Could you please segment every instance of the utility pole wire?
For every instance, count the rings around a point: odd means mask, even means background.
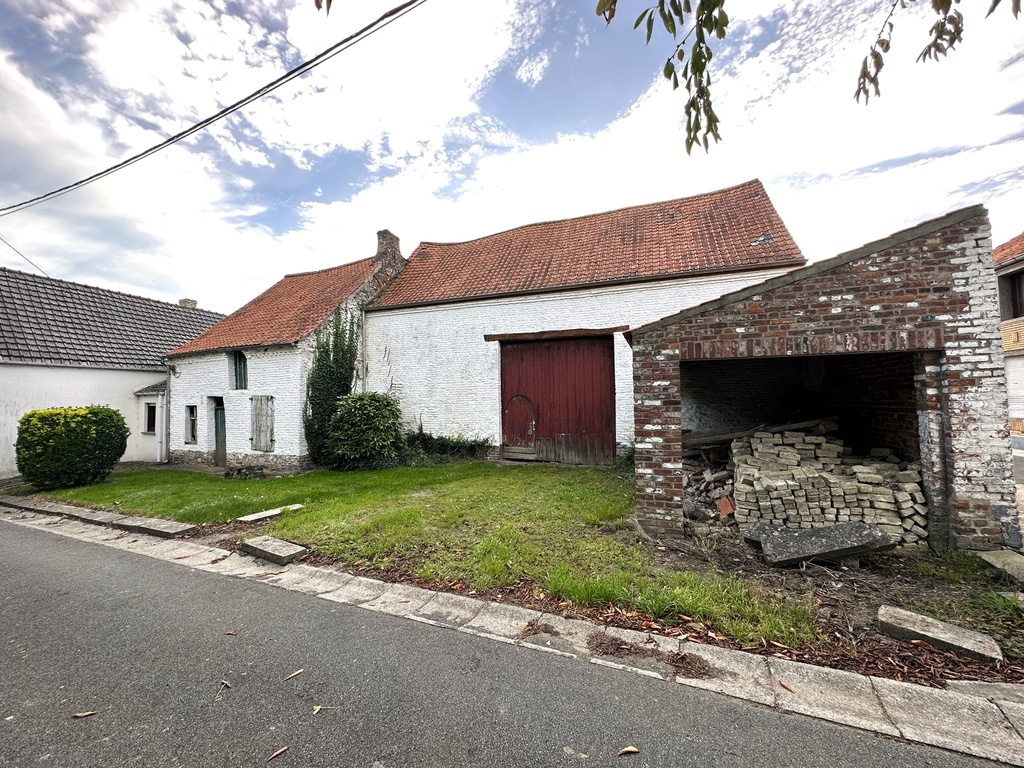
[[[7,246],[46,277],[50,277],[50,275],[37,265],[14,246],[1,236],[0,237],[0,242]]]
[[[16,204],[0,208],[0,216],[9,215],[55,198],[110,175],[178,142],[216,122],[307,72],[334,56],[373,34],[428,0],[409,0],[387,11],[376,20],[330,47],[313,58],[301,64],[275,80],[229,106],[160,143],[100,172],[50,192]]]

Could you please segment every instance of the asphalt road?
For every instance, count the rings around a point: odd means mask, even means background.
[[[256,766],[284,747],[272,766],[398,768],[421,766],[814,766],[870,768],[991,765],[982,760],[917,746],[687,688],[355,608],[253,582],[196,570],[0,521],[0,766]],[[640,753],[617,758],[617,750],[636,745]],[[89,711],[97,714],[76,720],[73,714]]]

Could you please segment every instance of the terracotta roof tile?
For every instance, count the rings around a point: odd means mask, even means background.
[[[0,361],[91,367],[157,370],[163,367],[163,354],[166,349],[194,338],[225,316],[218,313],[0,267]]]
[[[1022,233],[1003,244],[995,248],[993,252],[994,260],[996,265],[1012,260],[1024,255],[1024,231]]]
[[[373,304],[372,309],[423,303],[441,303],[479,297],[541,291],[611,282],[639,281],[684,275],[761,267],[801,265],[805,261],[758,179],[737,186],[703,195],[623,209],[564,220],[533,224],[463,243],[421,243],[409,259],[408,265]]]
[[[376,266],[372,257],[355,262],[319,271],[288,275],[266,291],[192,341],[168,352],[169,357],[224,349],[296,343],[314,331],[327,317],[371,276]]]

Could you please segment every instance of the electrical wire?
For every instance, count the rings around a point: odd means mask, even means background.
[[[50,277],[51,276],[9,242],[0,235],[0,242],[7,246],[46,277]]]
[[[0,216],[10,215],[63,195],[103,178],[144,159],[178,142],[218,121],[266,95],[372,35],[426,2],[428,0],[408,0],[384,13],[377,19],[271,82],[211,116],[170,137],[164,141],[117,164],[78,181],[47,193],[16,204],[0,208]]]

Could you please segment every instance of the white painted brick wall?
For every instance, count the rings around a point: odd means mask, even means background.
[[[784,273],[779,269],[735,274],[696,277],[651,283],[609,287],[365,313],[367,373],[365,389],[392,393],[399,398],[408,427],[421,422],[429,433],[489,439],[494,445],[500,443],[500,352],[498,342],[484,342],[484,335],[641,325]],[[619,442],[628,444],[633,438],[632,352],[621,333],[614,340],[615,368],[616,435]]]
[[[302,425],[302,410],[305,399],[305,384],[312,354],[312,336],[295,346],[244,349],[247,358],[248,388],[242,391],[230,388],[232,358],[230,352],[217,352],[173,359],[179,373],[171,377],[171,450],[211,454],[214,449],[214,411],[212,397],[224,398],[226,446],[228,454],[250,453],[255,461],[269,454],[250,450],[251,424],[251,395],[270,395],[274,397],[275,419],[275,456],[304,456],[307,452]],[[198,406],[198,439],[195,445],[184,443],[186,408],[189,404]]]

